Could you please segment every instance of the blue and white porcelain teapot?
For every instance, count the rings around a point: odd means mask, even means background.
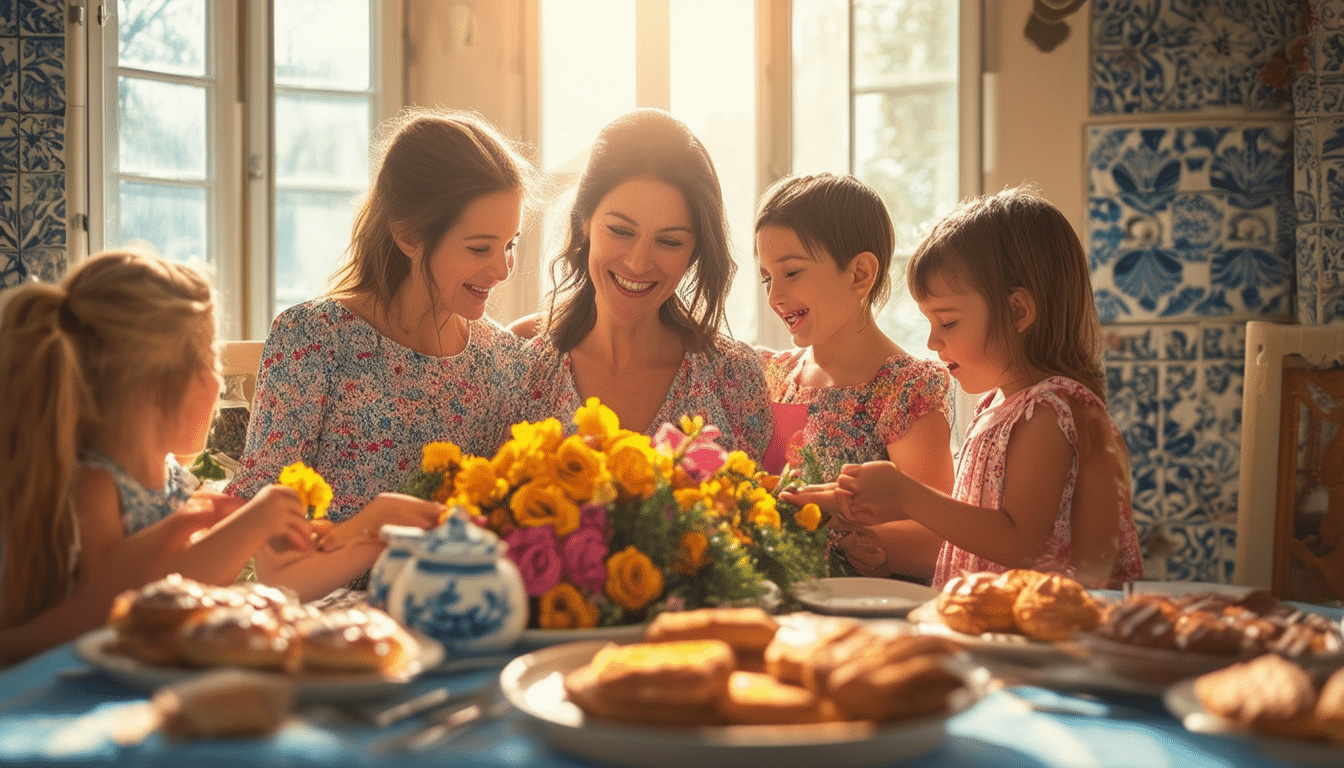
[[[383,535],[389,546],[371,573],[370,592],[372,598],[385,593],[388,613],[407,626],[437,639],[454,657],[503,651],[517,643],[527,623],[529,606],[521,575],[514,563],[505,556],[507,545],[492,532],[471,522],[464,511],[455,507],[444,523],[417,536],[394,526],[384,526]]]

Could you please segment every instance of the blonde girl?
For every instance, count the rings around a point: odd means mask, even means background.
[[[769,189],[760,204],[755,225],[757,258],[771,307],[789,329],[795,348],[779,352],[759,350],[774,416],[774,431],[763,465],[775,473],[787,464],[800,468],[800,447],[808,446],[824,468],[886,459],[918,481],[947,493],[952,487],[953,470],[950,443],[950,379],[945,365],[912,357],[881,331],[873,315],[890,291],[889,269],[895,246],[894,227],[877,192],[853,177],[825,173],[784,179]],[[847,525],[833,518],[833,528],[844,533],[833,538],[857,572],[874,576],[898,575],[928,580],[942,540],[915,520],[891,521],[872,526]]]
[[[887,461],[846,466],[835,487],[809,489],[793,499],[814,498],[834,508],[841,517],[859,523],[908,518],[919,521],[946,540],[939,553],[933,585],[940,586],[961,572],[1025,567],[1068,574],[1089,587],[1114,587],[1141,574],[1141,558],[1131,507],[1131,483],[1126,446],[1106,410],[1103,372],[1100,363],[1100,326],[1093,302],[1086,257],[1074,230],[1060,211],[1029,188],[1015,188],[967,202],[937,225],[915,253],[907,269],[907,284],[931,326],[929,342],[967,393],[986,393],[974,413],[957,460],[955,487],[950,495],[922,483]]]
[[[190,267],[134,251],[112,251],[89,257],[59,285],[30,283],[11,290],[0,318],[0,492],[0,664],[22,658],[104,622],[113,596],[120,590],[142,585],[174,571],[211,584],[234,581],[256,550],[277,536],[296,550],[310,547],[310,528],[296,493],[273,485],[246,506],[219,496],[198,496],[187,505],[195,480],[171,455],[199,451],[219,391],[212,295],[209,284]]]

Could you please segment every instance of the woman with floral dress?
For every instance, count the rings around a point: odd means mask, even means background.
[[[484,314],[491,289],[509,276],[534,169],[494,128],[473,114],[409,110],[394,123],[368,198],[356,218],[350,254],[330,294],[284,311],[274,322],[264,348],[246,447],[229,491],[247,497],[275,480],[283,467],[300,460],[320,473],[334,489],[327,516],[337,522],[353,516],[380,492],[397,490],[419,466],[425,443],[451,440],[468,453],[490,455],[508,436],[508,424],[497,399],[522,376],[521,341]],[[382,519],[371,514],[363,534],[374,542],[383,523],[430,526],[437,520]],[[271,564],[258,561],[258,575],[264,578]]]
[[[513,413],[529,422],[555,416],[569,426],[576,409],[593,396],[616,412],[622,427],[653,436],[663,422],[677,423],[683,415],[700,416],[720,429],[719,444],[760,460],[770,436],[771,422],[762,373],[750,346],[719,333],[734,268],[719,183],[708,153],[686,126],[664,111],[643,108],[617,119],[603,129],[593,147],[570,213],[567,243],[553,264],[560,278],[545,315],[523,318],[511,328],[528,339],[531,369],[524,386],[515,393]]]

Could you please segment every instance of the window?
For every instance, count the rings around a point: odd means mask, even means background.
[[[399,68],[383,62],[399,60],[399,48],[382,39],[384,28],[400,33],[399,4],[360,0],[287,0],[245,3],[192,0],[120,0],[90,4],[88,52],[90,182],[88,208],[89,248],[94,251],[134,241],[147,242],[168,257],[207,265],[220,294],[220,330],[224,338],[262,338],[278,311],[319,294],[348,243],[353,212],[367,184],[369,135],[379,120],[397,109]]]

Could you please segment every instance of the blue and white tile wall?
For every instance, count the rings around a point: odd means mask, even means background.
[[[60,0],[0,0],[0,287],[12,286],[31,276],[46,280],[58,280],[66,265],[65,159],[65,28],[64,5]]]
[[[1244,358],[1244,322],[1250,320],[1315,323],[1344,319],[1344,0],[1094,0],[1092,5],[1090,106],[1094,121],[1086,129],[1088,217],[1086,233],[1096,298],[1107,336],[1106,366],[1111,408],[1131,451],[1135,482],[1135,514],[1144,545],[1146,578],[1228,581],[1234,576]]]

